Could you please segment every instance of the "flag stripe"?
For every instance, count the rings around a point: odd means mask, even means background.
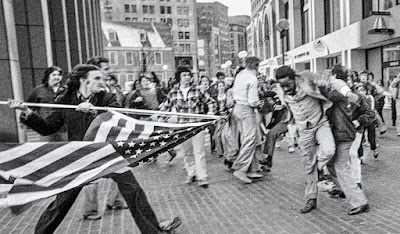
[[[76,151],[89,144],[91,144],[91,142],[72,142],[70,143],[57,148],[35,160],[34,160],[19,167],[9,171],[10,175],[17,175],[21,177],[23,177],[32,173],[33,173],[39,169],[43,168],[47,166],[56,161],[65,157],[65,154]]]
[[[86,155],[78,160],[73,162],[51,174],[50,174],[34,183],[43,186],[49,186],[62,179],[68,175],[76,172],[83,169],[96,161],[100,160],[107,157],[112,158],[118,159],[123,161],[125,160],[120,154],[116,154],[115,148],[111,145],[106,145],[106,146],[98,150]]]
[[[86,178],[92,178],[97,179],[103,176],[102,171],[112,167],[119,168],[123,168],[126,164],[116,159],[114,161],[110,161],[92,170],[86,172],[80,173],[75,173],[68,176],[63,180],[57,183],[52,185],[51,190],[47,187],[43,187],[34,185],[29,186],[27,190],[27,186],[21,185],[23,186],[16,185],[11,189],[9,194],[7,198],[7,202],[9,206],[14,206],[21,205],[44,198],[55,195],[73,188],[78,187],[91,181]]]
[[[79,160],[86,155],[90,154],[94,151],[96,151],[99,147],[100,149],[108,144],[104,142],[100,143],[86,142],[90,144],[84,146],[79,149],[75,150],[73,150],[70,152],[65,151],[65,153],[64,157],[63,157],[58,160],[53,162],[45,167],[38,169],[34,172],[30,174],[25,176],[26,179],[33,180],[40,180],[42,179],[49,174],[55,173],[59,170],[63,169],[65,166],[75,162],[75,161]],[[73,143],[75,142],[70,142]],[[100,156],[102,155],[97,155]]]
[[[7,170],[12,165],[6,164],[6,168],[5,166],[4,168],[2,164],[9,162],[12,163],[12,161],[18,158],[24,157],[28,157],[25,155],[35,154],[36,149],[37,150],[43,150],[42,146],[46,146],[47,142],[41,142],[37,143],[26,143],[10,149],[0,152],[0,170]],[[44,149],[49,149],[46,147],[44,147]]]
[[[114,115],[113,115],[111,119],[108,121],[104,122],[104,124],[101,124],[97,132],[100,133],[108,133],[106,134],[96,134],[94,141],[97,142],[103,142],[107,141],[107,135],[110,131],[112,127],[112,126],[116,126],[118,123],[120,118],[118,116]]]

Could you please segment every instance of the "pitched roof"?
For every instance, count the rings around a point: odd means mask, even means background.
[[[121,47],[141,47],[145,46],[162,48],[169,47],[173,46],[172,40],[172,36],[171,31],[167,25],[162,23],[144,22],[102,22],[103,40],[104,46]],[[141,33],[147,33],[147,40],[142,42],[140,36]],[[116,40],[110,40],[110,32],[114,32],[116,35]]]

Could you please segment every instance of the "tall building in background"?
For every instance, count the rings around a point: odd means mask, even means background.
[[[250,16],[244,15],[240,15],[236,16],[230,16],[229,18],[230,36],[230,59],[232,62],[232,66],[234,67],[239,66],[244,64],[238,56],[238,53],[242,51],[247,51],[247,28],[250,24]]]
[[[109,58],[111,69],[118,78],[120,84],[123,89],[128,89],[127,85],[132,83],[139,78],[139,75],[148,71],[153,71],[161,81],[168,83],[168,79],[174,76],[174,69],[175,63],[173,49],[173,42],[172,35],[170,31],[170,27],[163,23],[143,22],[102,22],[103,37],[104,55]]]
[[[195,8],[196,4],[196,0],[123,0],[101,0],[101,6],[102,12],[101,19],[105,22],[127,21],[130,22],[150,22],[163,23],[169,25],[171,29],[170,30],[173,36],[175,60],[175,66],[188,66],[192,68],[196,77],[198,72],[197,49],[197,30],[196,13]]]
[[[0,4],[0,70],[0,80],[2,84],[0,88],[0,100],[6,100],[10,98],[24,100],[34,87],[40,84],[43,76],[44,70],[50,66],[57,65],[63,69],[65,76],[76,64],[85,63],[90,56],[103,54],[101,33],[100,6],[98,0],[81,0],[77,1],[63,0],[2,0]],[[0,142],[11,142],[24,141],[24,132],[19,126],[19,120],[15,112],[4,105],[0,105],[0,110],[2,122],[0,126]]]
[[[230,50],[230,40],[228,19],[228,7],[218,2],[211,3],[197,3],[196,12],[197,10],[198,40],[199,62],[199,70],[210,77],[215,76],[216,72],[220,70],[222,64],[231,59]]]
[[[276,69],[284,64],[291,66],[297,70],[309,70],[313,72],[322,72],[336,63],[340,63],[350,69],[357,71],[368,69],[374,73],[375,81],[380,82],[387,88],[390,81],[400,73],[400,23],[400,2],[395,0],[323,0],[319,1],[299,0],[251,0],[251,24],[248,28],[249,36],[248,46],[251,54],[262,58],[259,71],[270,77],[274,76]],[[283,18],[288,19],[289,26],[283,35],[277,30],[276,25]]]

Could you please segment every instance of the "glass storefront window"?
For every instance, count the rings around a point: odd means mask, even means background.
[[[383,62],[389,62],[396,61],[400,61],[400,44],[391,44],[393,45],[384,46],[383,49]]]

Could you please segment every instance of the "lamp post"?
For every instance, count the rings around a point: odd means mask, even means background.
[[[284,19],[280,19],[278,23],[277,23],[275,27],[278,32],[280,32],[281,43],[282,57],[282,66],[286,65],[285,64],[285,59],[284,42],[284,37],[287,36],[287,32],[289,28],[289,23],[287,19],[283,18]]]

